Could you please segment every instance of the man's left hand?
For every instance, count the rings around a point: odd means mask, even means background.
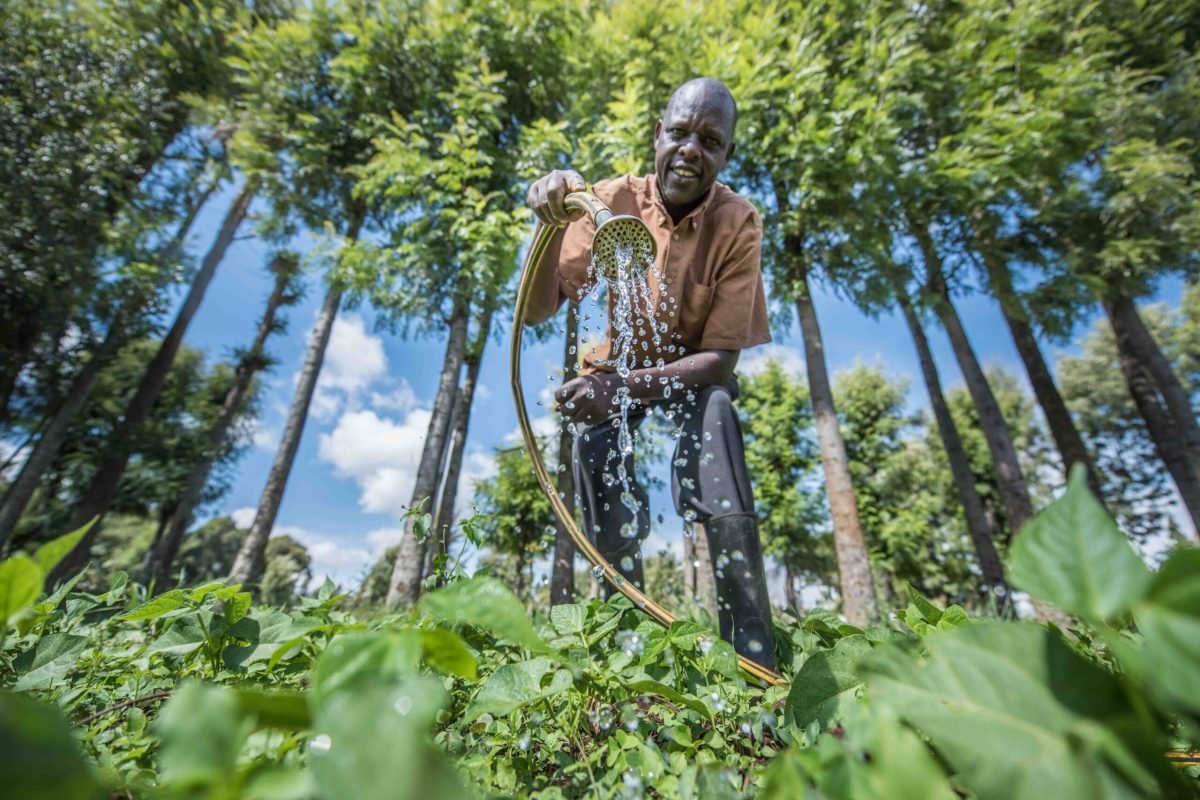
[[[612,402],[622,379],[616,375],[603,374],[577,377],[563,384],[555,393],[558,412],[575,423],[593,425],[611,416],[618,410]]]

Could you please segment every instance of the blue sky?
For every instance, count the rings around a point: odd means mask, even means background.
[[[341,311],[276,527],[302,541],[313,552],[316,577],[328,574],[345,584],[361,575],[371,561],[399,536],[401,511],[408,501],[443,355],[443,339],[405,339],[376,329],[370,307]],[[204,514],[229,514],[248,526],[265,481],[324,288],[312,274],[304,301],[290,309],[287,333],[272,339],[268,348],[279,363],[265,379],[255,443],[238,463],[231,491]],[[224,260],[184,341],[222,359],[250,341],[272,282],[265,268],[270,250],[253,236],[249,222]],[[908,330],[899,314],[872,319],[818,285],[814,297],[823,331],[829,368],[834,373],[859,361],[881,365],[889,374],[909,377],[911,405],[924,408],[926,397]],[[471,427],[464,476],[467,481],[489,474],[492,448],[510,439],[518,427],[509,386],[508,328],[500,341],[492,340],[485,354]],[[985,364],[999,364],[1024,378],[1008,332],[995,304],[981,295],[956,300],[977,354]],[[532,416],[538,411],[532,397],[548,385],[545,377],[560,359],[561,344],[527,345],[523,365]],[[773,330],[774,343],[743,352],[742,365],[774,355],[802,371],[802,346],[793,316],[790,330]],[[210,199],[189,241],[192,253],[201,253],[209,245],[236,186]],[[946,388],[962,383],[946,336],[931,324],[926,328]],[[1176,305],[1181,292],[1180,281],[1167,281],[1155,298]],[[672,547],[672,542],[653,538],[648,547]],[[1062,348],[1048,347],[1051,361]],[[469,485],[459,492],[469,500]]]

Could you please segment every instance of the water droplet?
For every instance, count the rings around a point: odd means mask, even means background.
[[[725,499],[720,502],[720,507],[724,510],[729,510],[732,506],[731,502],[727,499]]]
[[[747,642],[747,649],[752,653],[761,653],[763,650],[763,644],[756,639],[752,639]]]
[[[698,646],[701,653],[707,655],[711,650],[713,646],[713,642],[707,638],[698,639]]]
[[[530,737],[528,733],[523,733],[517,742],[518,748],[522,751],[528,751],[530,744]]]
[[[623,572],[632,572],[635,566],[633,559],[627,555],[620,560],[620,566]]]
[[[393,707],[400,715],[405,716],[412,710],[413,706],[412,698],[406,695],[400,695],[394,702]]]
[[[326,753],[331,749],[332,741],[330,736],[326,734],[319,734],[312,739],[310,745],[310,749],[315,752],[321,754]]]
[[[603,566],[597,565],[592,568],[590,573],[593,578],[598,579],[602,578],[605,571]]]

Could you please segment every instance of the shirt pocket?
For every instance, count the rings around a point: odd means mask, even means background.
[[[684,344],[693,348],[699,347],[710,310],[712,306],[715,287],[699,284],[690,284],[680,299],[680,310],[678,330],[679,340]]]

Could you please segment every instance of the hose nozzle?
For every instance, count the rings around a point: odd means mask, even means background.
[[[657,245],[645,223],[638,216],[613,214],[609,208],[593,194],[586,192],[572,192],[565,197],[564,204],[567,209],[583,211],[591,217],[597,228],[592,241],[593,259],[601,275],[608,279],[615,279],[619,275],[618,260],[628,259],[628,263],[639,271],[643,271],[654,262],[657,255]]]

